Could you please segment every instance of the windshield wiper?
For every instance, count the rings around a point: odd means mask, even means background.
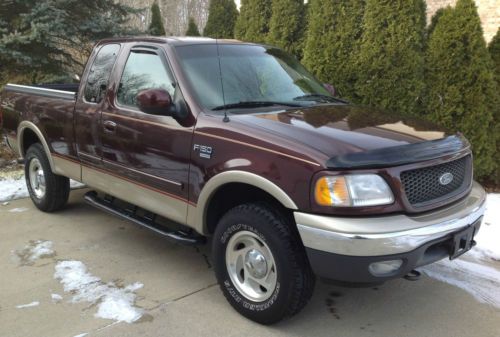
[[[309,101],[328,102],[335,102],[348,103],[348,102],[342,99],[326,95],[320,94],[305,94],[307,95],[299,96],[294,98],[295,101]]]
[[[257,107],[276,106],[300,107],[303,105],[287,102],[263,101],[241,101],[243,102],[234,103],[218,106],[211,109],[214,111],[230,109],[241,108],[253,108]]]

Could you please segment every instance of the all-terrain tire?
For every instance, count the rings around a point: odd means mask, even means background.
[[[65,177],[55,174],[52,171],[47,157],[43,147],[39,142],[29,147],[26,153],[25,160],[25,178],[30,197],[37,208],[45,212],[53,212],[59,210],[65,206],[68,200],[70,190],[69,179]],[[39,165],[43,173],[43,177],[45,185],[44,193],[37,193],[36,194],[31,182],[32,173],[30,176],[30,164],[33,169],[32,161],[37,161],[36,164]]]
[[[294,223],[286,215],[266,203],[248,203],[236,207],[227,212],[220,220],[215,231],[212,245],[215,272],[220,287],[226,298],[236,311],[253,321],[263,324],[272,324],[295,315],[306,305],[313,293],[315,278],[309,265],[305,250]],[[226,252],[234,242],[233,236],[245,235],[258,238],[257,242],[268,248],[271,253],[276,269],[276,283],[275,288],[266,290],[271,292],[263,301],[256,301],[251,299],[238,288],[233,280],[239,273],[233,273],[231,277]]]

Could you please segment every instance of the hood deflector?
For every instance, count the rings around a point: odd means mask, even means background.
[[[396,166],[417,162],[435,159],[444,156],[470,149],[470,143],[460,134],[456,134],[442,139],[384,148],[360,152],[350,153],[333,157],[327,161],[326,166],[331,169],[349,169],[376,168]]]

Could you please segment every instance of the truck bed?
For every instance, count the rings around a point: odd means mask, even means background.
[[[45,84],[33,86],[20,85],[14,84],[7,84],[4,89],[4,91],[9,92],[7,91],[23,93],[31,95],[43,96],[45,97],[62,99],[69,100],[75,100],[75,96],[78,90],[79,84]]]

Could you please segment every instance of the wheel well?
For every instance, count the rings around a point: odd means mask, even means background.
[[[22,146],[21,150],[23,157],[25,156],[26,152],[29,148],[32,145],[40,142],[40,140],[36,134],[35,132],[30,129],[25,129],[22,136]]]
[[[286,208],[275,198],[270,194],[263,190],[254,186],[244,183],[229,183],[217,189],[207,205],[206,222],[207,229],[210,234],[214,233],[216,227],[219,220],[226,212],[235,207],[244,203],[255,202],[265,202],[271,205],[275,209],[279,210],[293,218],[292,212]]]

